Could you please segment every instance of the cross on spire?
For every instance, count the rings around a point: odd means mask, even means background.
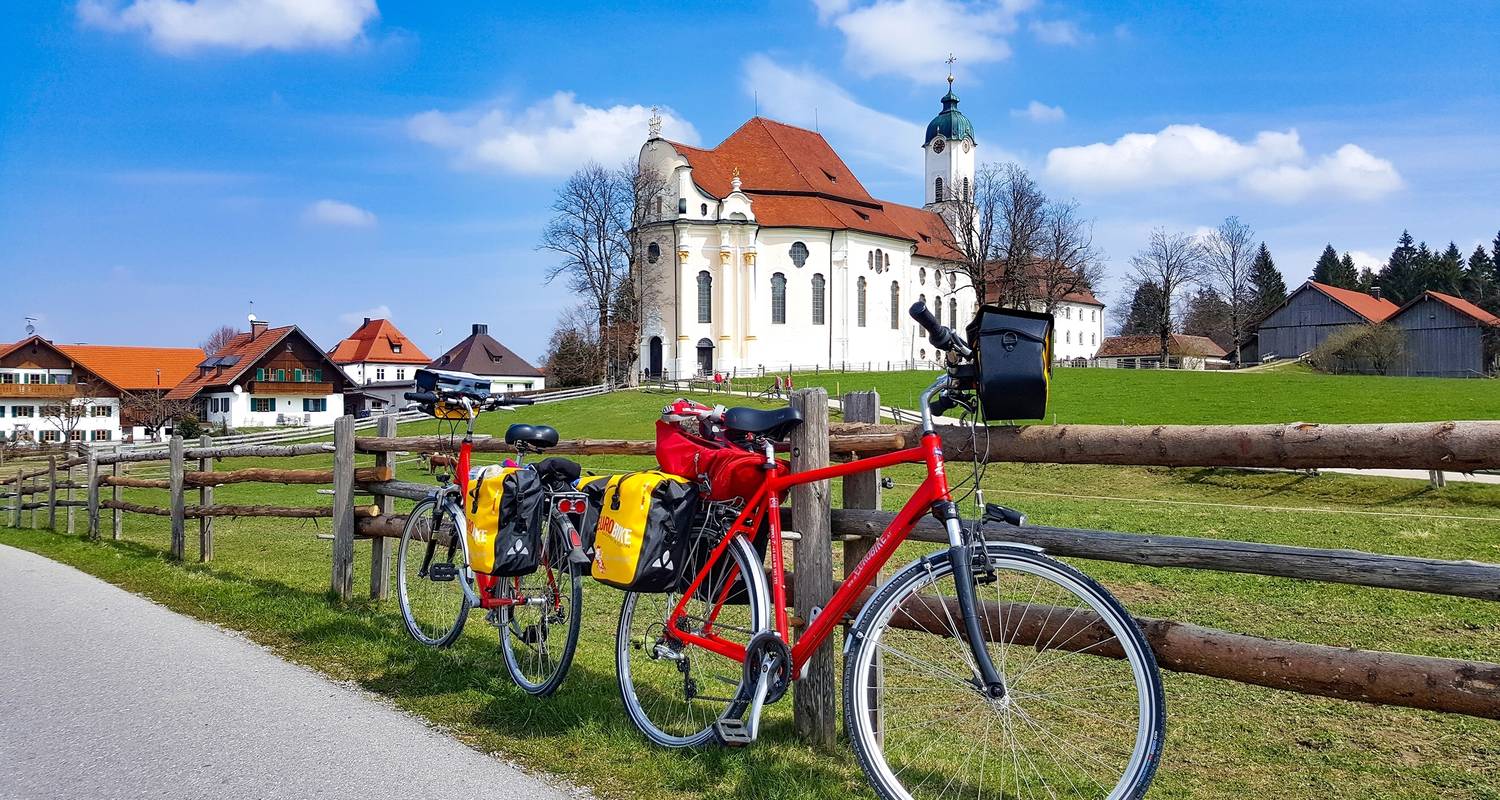
[[[947,81],[951,90],[954,80],[953,69],[953,65],[957,60],[953,53],[950,52],[948,58],[944,61],[948,66],[948,70]]]
[[[648,121],[648,134],[651,139],[660,138],[662,127],[662,120],[657,106],[652,106],[651,110],[652,114]]]

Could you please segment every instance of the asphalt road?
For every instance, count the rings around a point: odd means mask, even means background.
[[[275,798],[358,800],[466,797],[503,798],[577,798],[580,792],[543,781],[471,749],[364,693],[285,661],[246,639],[178,614],[76,570],[0,544],[0,758],[0,799],[13,800],[48,798],[210,798],[220,800]]]

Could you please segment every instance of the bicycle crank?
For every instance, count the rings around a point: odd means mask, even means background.
[[[741,687],[741,699],[745,699],[746,687],[753,686],[749,698],[749,706],[740,719],[726,717],[716,721],[713,726],[716,737],[722,745],[732,747],[745,747],[757,739],[761,713],[767,702],[774,702],[784,696],[790,682],[791,670],[790,650],[774,632],[764,631],[755,636],[747,647],[744,671]]]

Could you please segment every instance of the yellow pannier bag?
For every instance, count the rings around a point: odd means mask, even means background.
[[[677,476],[658,471],[645,471],[611,476],[605,485],[595,539],[591,574],[596,580],[621,589],[644,592],[659,592],[680,589],[679,582],[691,575],[681,575],[698,498],[696,484]]]
[[[467,519],[467,535],[470,565],[476,572],[490,573],[494,570],[495,554],[495,540],[498,531],[505,475],[516,472],[517,468],[492,465],[471,470],[468,494],[465,504],[465,512]]]
[[[540,476],[535,469],[491,466],[471,472],[470,486],[465,505],[470,565],[475,571],[506,577],[530,574],[538,568],[542,554],[541,532],[545,511],[542,507],[544,494]]]

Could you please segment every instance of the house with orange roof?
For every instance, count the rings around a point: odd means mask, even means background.
[[[1258,360],[1270,360],[1274,358],[1295,358],[1310,352],[1334,332],[1349,325],[1379,324],[1398,312],[1396,304],[1380,296],[1378,287],[1367,293],[1332,286],[1312,281],[1308,281],[1289,295],[1285,301],[1260,320],[1256,327]]]
[[[1096,365],[1102,367],[1132,369],[1161,369],[1160,338],[1155,335],[1120,335],[1105,338],[1097,349]],[[1228,365],[1227,352],[1208,337],[1173,333],[1168,338],[1168,367],[1192,370],[1203,370],[1211,367],[1222,368]]]
[[[365,317],[360,327],[336,345],[330,356],[350,378],[353,387],[345,396],[345,411],[361,416],[384,411],[402,403],[402,395],[413,388],[415,371],[429,363],[429,357],[389,320]]]
[[[1500,371],[1500,318],[1463,298],[1429,290],[1405,303],[1386,323],[1402,328],[1405,334],[1403,353],[1395,373],[1409,376],[1482,377]]]
[[[919,145],[924,155],[921,208],[875,198],[818,132],[755,116],[711,149],[662,139],[659,120],[654,117],[638,159],[642,170],[663,180],[636,232],[643,252],[635,274],[646,306],[639,332],[642,373],[672,377],[794,366],[881,365],[935,360],[937,355],[906,311],[914,301],[923,299],[944,324],[960,327],[970,320],[978,304],[964,272],[956,267],[949,222],[972,187],[978,145],[973,126],[959,108],[951,86]]]
[[[131,416],[131,398],[164,393],[180,382],[205,355],[197,348],[168,348],[55,343],[34,334],[15,344],[0,346],[0,438],[46,444],[63,442],[96,443],[129,440],[147,433]]]
[[[251,318],[250,331],[235,335],[220,349],[196,365],[193,371],[164,396],[168,399],[194,403],[203,421],[236,429],[246,427],[313,426],[330,424],[344,413],[344,393],[353,384],[333,360],[295,325],[271,328],[266,321]]]

